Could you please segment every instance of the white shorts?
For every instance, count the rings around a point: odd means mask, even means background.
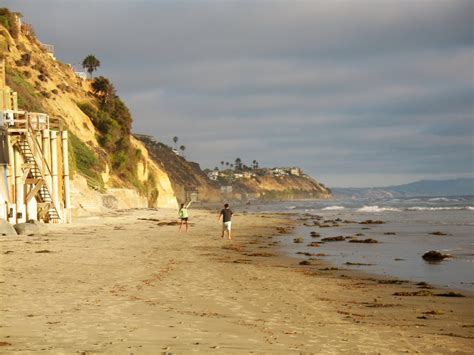
[[[224,222],[223,225],[223,230],[226,231],[231,231],[231,223],[233,222],[229,221],[228,222]]]

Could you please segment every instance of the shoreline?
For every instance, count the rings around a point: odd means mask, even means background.
[[[468,223],[462,223],[463,219],[470,219],[472,212],[468,211],[450,213],[442,211],[430,212],[390,212],[373,211],[364,213],[350,209],[343,211],[321,210],[319,205],[313,209],[287,212],[302,221],[295,232],[301,243],[293,243],[288,239],[281,240],[285,246],[284,253],[302,252],[321,253],[326,254],[323,259],[335,266],[342,268],[356,269],[372,275],[379,275],[417,282],[425,281],[440,288],[455,289],[464,292],[474,292],[471,269],[472,263],[472,241]],[[448,260],[432,264],[422,260],[422,255],[431,249],[449,255]],[[381,224],[363,225],[362,221],[373,219],[383,220]],[[359,243],[349,244],[350,239],[368,240],[379,244]],[[322,239],[342,235],[346,241],[326,241]],[[314,236],[309,235],[314,232]]]
[[[280,254],[278,241],[278,228],[286,228],[297,223],[286,214],[236,213],[234,241],[221,240],[217,214],[201,210],[192,210],[190,232],[177,234],[175,210],[133,210],[115,212],[105,216],[84,218],[70,226],[54,226],[47,236],[0,238],[1,251],[0,298],[0,348],[3,352],[30,351],[105,353],[132,352],[137,354],[163,352],[182,353],[191,351],[224,353],[248,353],[253,351],[270,353],[331,352],[441,352],[456,351],[469,354],[474,338],[473,295],[462,298],[415,296],[393,296],[394,292],[420,290],[413,285],[385,284],[351,275],[342,278],[336,271],[322,271],[323,265],[306,266],[298,265],[299,259]]]
[[[350,268],[346,268],[333,261],[325,259],[325,255],[318,255],[318,252],[313,253],[309,252],[307,253],[316,254],[312,256],[307,255],[303,252],[298,252],[290,250],[287,247],[292,245],[290,244],[286,246],[275,247],[277,251],[280,255],[294,260],[296,264],[302,261],[311,259],[315,262],[312,266],[316,267],[319,266],[334,269],[332,270],[328,270],[328,275],[332,273],[339,274],[343,272],[351,275],[344,275],[351,277],[364,279],[389,280],[393,280],[393,284],[404,284],[414,286],[414,287],[421,283],[425,284],[436,290],[444,290],[448,292],[451,291],[468,295],[474,297],[474,290],[470,290],[449,286],[430,283],[425,279],[417,280],[412,280],[404,279],[395,275],[391,275],[389,274],[383,275],[374,271]],[[304,213],[287,213],[287,215],[295,220],[295,225],[292,231],[285,235],[279,235],[278,237],[282,239],[293,239],[299,235],[296,233],[295,229],[303,226],[303,222],[299,220]],[[314,239],[313,241],[320,243],[320,239]],[[313,251],[320,251],[320,248],[314,248]],[[285,215],[285,213],[276,213],[280,215]],[[273,214],[275,213],[269,212],[267,214]],[[355,264],[351,266],[357,266],[357,262]]]
[[[284,259],[288,259],[295,267],[299,266],[301,261],[308,260],[315,262],[310,265],[305,265],[307,269],[313,269],[321,267],[327,268],[325,275],[336,278],[342,276],[339,274],[343,273],[342,277],[362,280],[375,281],[373,282],[381,281],[386,284],[400,285],[404,285],[408,287],[419,287],[422,283],[423,288],[430,289],[442,292],[451,292],[460,293],[466,296],[474,297],[474,291],[439,285],[429,284],[424,280],[417,281],[415,280],[408,280],[392,275],[383,275],[367,270],[362,270],[347,268],[341,268],[334,262],[324,259],[324,256],[316,254],[312,256],[297,252],[292,253],[284,248],[286,247],[279,245],[272,246],[276,254]],[[295,232],[292,230],[287,234],[274,236],[277,238],[286,238],[291,239],[296,236]],[[276,213],[283,216],[286,213]],[[301,222],[295,221],[296,226]],[[294,218],[299,217],[295,213]],[[288,212],[287,216],[292,216]],[[268,214],[274,214],[270,212]]]

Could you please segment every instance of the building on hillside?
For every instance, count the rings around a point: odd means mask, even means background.
[[[41,43],[41,45],[53,59],[57,59],[55,57],[55,54],[54,45],[49,44],[45,44]]]
[[[288,174],[288,173],[285,169],[281,168],[273,168],[272,170],[273,176],[280,177],[289,175]]]
[[[216,170],[209,172],[208,175],[209,179],[214,180],[212,181],[217,181],[220,175],[220,172]]]
[[[58,223],[70,222],[70,211],[71,207],[69,179],[68,150],[68,132],[63,129],[61,120],[50,117],[44,113],[29,112],[19,109],[15,93],[5,84],[5,60],[0,60],[0,119],[0,171],[0,217],[12,223],[21,223],[31,220],[40,220],[45,222]]]
[[[83,80],[87,80],[87,73],[85,72],[80,71],[76,71],[74,72],[77,77]]]
[[[290,175],[299,176],[302,174],[302,170],[300,168],[296,167],[292,167],[288,169],[290,170],[289,171]]]

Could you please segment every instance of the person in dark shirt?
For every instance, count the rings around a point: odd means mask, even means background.
[[[226,203],[224,206],[224,209],[221,210],[218,219],[219,223],[222,217],[223,225],[221,238],[224,238],[225,233],[227,230],[227,235],[229,240],[230,240],[232,239],[231,234],[231,220],[233,213],[233,211],[229,208],[229,204]]]

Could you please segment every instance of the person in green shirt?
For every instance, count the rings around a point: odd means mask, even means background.
[[[178,213],[178,215],[181,221],[179,229],[180,232],[182,228],[184,224],[187,232],[188,230],[188,217],[189,219],[188,209],[192,202],[191,200],[186,206],[184,205],[186,204],[182,203]]]

